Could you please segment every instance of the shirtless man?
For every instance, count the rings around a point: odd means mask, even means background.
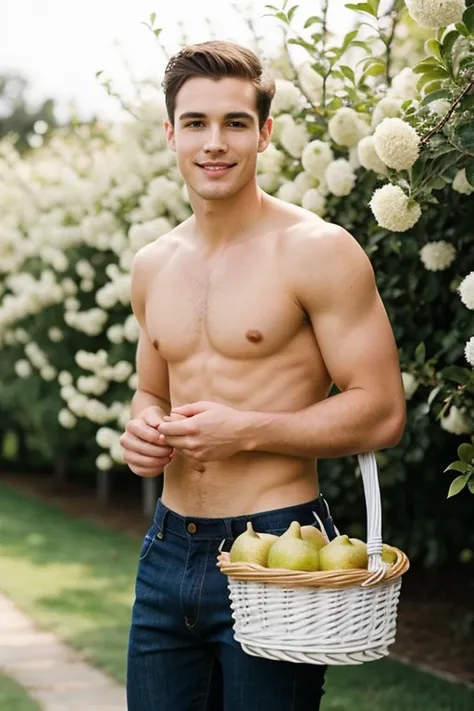
[[[164,123],[167,139],[188,189],[194,216],[137,253],[132,275],[132,307],[141,328],[137,354],[138,388],[132,402],[132,416],[121,439],[125,461],[137,476],[164,476],[163,492],[141,550],[129,643],[127,687],[130,711],[318,711],[323,690],[325,667],[275,661],[246,655],[233,637],[226,578],[215,565],[219,544],[226,538],[226,550],[251,520],[256,530],[280,533],[294,520],[313,524],[316,509],[330,536],[334,535],[327,506],[319,493],[315,461],[396,446],[405,425],[405,402],[396,346],[368,258],[351,234],[307,211],[264,194],[256,183],[256,159],[271,141],[272,121],[269,115],[274,86],[251,51],[229,42],[211,42],[184,48],[168,65],[164,82],[169,120]],[[327,398],[333,381],[341,392]]]

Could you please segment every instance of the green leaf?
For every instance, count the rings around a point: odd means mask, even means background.
[[[447,90],[437,90],[426,94],[423,98],[420,103],[421,106],[426,105],[434,101],[441,99],[451,99],[451,93]]]
[[[470,479],[468,483],[468,488],[471,493],[474,494],[474,478],[470,478]]]
[[[354,72],[351,67],[344,65],[339,65],[339,68],[343,75],[353,83],[355,83],[355,76]]]
[[[456,128],[456,133],[460,141],[462,147],[465,151],[470,153],[474,153],[474,122],[471,121]]]
[[[157,16],[155,12],[151,13],[149,20],[151,26],[152,28],[155,22]]]
[[[352,3],[346,4],[345,7],[359,12],[364,12],[376,18],[377,16],[370,4],[367,2],[363,2],[355,4]]]
[[[422,364],[425,362],[426,354],[426,349],[425,345],[423,342],[419,343],[415,351],[415,358],[418,363]]]
[[[364,71],[363,76],[364,78],[368,76],[379,76],[385,74],[385,67],[381,65],[373,65],[366,70]]]
[[[463,23],[468,29],[471,34],[474,34],[474,6],[470,6],[464,11],[463,16]]]
[[[469,372],[465,369],[458,366],[452,365],[445,368],[440,372],[443,378],[457,383],[458,384],[462,385],[466,384],[469,378]]]
[[[469,37],[470,33],[469,34],[469,30],[464,23],[456,23],[455,26],[456,30],[462,35],[466,37]]]
[[[417,74],[418,73],[423,73],[431,69],[438,68],[441,66],[439,62],[436,58],[432,57],[427,57],[415,66],[412,71]]]
[[[465,486],[467,482],[468,476],[466,475],[462,475],[455,478],[451,484],[449,490],[447,498],[449,498],[460,493]]]
[[[288,12],[288,18],[291,23],[293,17],[295,13],[299,7],[299,5],[294,5],[296,6],[291,7]]]
[[[474,161],[470,161],[472,162],[469,162],[465,169],[465,171],[466,177],[469,183],[474,187]]]
[[[464,474],[468,473],[469,469],[469,464],[463,461],[457,461],[452,463],[445,468],[444,472],[451,471],[457,471],[463,474]]]
[[[341,54],[346,50],[357,35],[359,31],[358,29],[349,32],[345,35],[341,48]]]
[[[317,16],[311,16],[305,21],[304,26],[305,29],[313,25],[313,24],[320,23],[322,22],[321,18]]]
[[[459,37],[459,33],[455,30],[450,30],[452,31],[447,32],[442,41],[442,51],[443,57],[448,56],[451,52],[453,46],[456,41]]]
[[[425,44],[425,48],[427,52],[433,55],[442,61],[442,47],[440,43],[436,39],[432,38],[427,40]]]
[[[458,455],[461,460],[469,465],[474,461],[474,446],[468,443],[464,443],[459,446],[457,451]]]
[[[275,17],[280,20],[286,24],[289,22],[288,17],[285,12],[279,11],[275,13]]]

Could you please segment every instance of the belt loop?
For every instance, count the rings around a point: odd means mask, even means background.
[[[168,510],[162,503],[160,498],[157,503],[155,514],[154,521],[158,529],[157,537],[163,538],[164,534],[166,519],[168,514]]]

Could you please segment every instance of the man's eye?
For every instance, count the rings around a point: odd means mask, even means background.
[[[196,127],[196,125],[201,125],[203,121],[197,120],[194,121],[190,122],[187,125],[186,123],[186,127]]]
[[[235,127],[245,127],[245,124],[239,121],[234,121],[229,123]]]

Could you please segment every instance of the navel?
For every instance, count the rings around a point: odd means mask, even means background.
[[[262,341],[263,340],[263,336],[261,332],[257,330],[248,330],[246,334],[246,338],[251,342],[254,343],[258,343]]]

